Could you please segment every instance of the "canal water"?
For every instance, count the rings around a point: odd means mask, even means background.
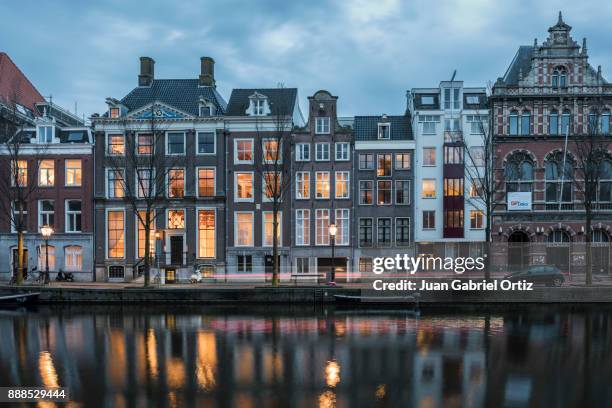
[[[457,309],[426,309],[417,317],[407,311],[330,308],[298,308],[283,306],[237,308],[169,305],[165,306],[79,306],[0,310],[0,386],[67,387],[74,403],[61,406],[108,407],[332,407],[612,407],[612,307],[600,306],[578,307],[560,306]],[[56,406],[47,402],[40,407]]]

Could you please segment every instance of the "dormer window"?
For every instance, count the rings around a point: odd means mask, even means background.
[[[388,123],[379,123],[378,126],[378,139],[386,140],[390,139],[390,124]]]
[[[256,92],[249,97],[249,106],[246,111],[247,115],[258,116],[264,116],[270,114],[270,108],[268,98],[264,95],[260,93]]]
[[[264,115],[265,100],[261,99],[255,99],[253,102],[253,111],[254,115],[259,116]]]
[[[202,117],[209,117],[211,116],[212,110],[210,106],[200,106],[199,109],[199,116]]]
[[[555,68],[552,75],[552,87],[555,88],[563,88],[567,86],[567,71],[565,67],[561,66]]]
[[[112,107],[111,109],[110,107],[110,118],[119,118],[120,116],[120,108],[116,107]]]
[[[318,134],[329,134],[330,132],[330,118],[328,117],[317,117],[315,120],[315,133]]]
[[[421,96],[421,104],[424,105],[434,105],[434,97],[432,96]]]
[[[54,135],[53,126],[39,126],[38,129],[38,139],[39,143],[52,143]]]

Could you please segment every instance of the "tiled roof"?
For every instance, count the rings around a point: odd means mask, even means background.
[[[296,104],[297,92],[297,88],[268,88],[269,89],[235,89],[233,90],[228,103],[226,113],[227,116],[247,116],[246,112],[249,106],[249,97],[256,92],[266,96],[268,100],[272,114],[293,115]],[[280,108],[280,112],[276,111]]]
[[[520,46],[514,58],[506,72],[503,79],[506,85],[518,85],[519,73],[522,71],[523,78],[527,76],[531,69],[531,59],[533,52],[533,46]]]
[[[413,140],[410,117],[406,115],[401,116],[387,116],[386,120],[381,116],[356,116],[354,122],[354,136],[356,141],[378,140],[378,124],[387,121],[391,124],[391,140]]]
[[[214,87],[207,86],[201,87],[198,79],[155,79],[150,87],[136,87],[120,101],[131,111],[138,109],[154,101],[158,101],[195,116],[199,115],[199,103],[200,97],[204,97],[215,104],[220,114],[225,112],[227,105],[223,98]]]
[[[22,72],[14,63],[6,53],[0,51],[0,101],[10,105],[12,107],[12,103],[15,98],[17,103],[27,108],[37,114],[35,103],[46,101],[40,93]]]

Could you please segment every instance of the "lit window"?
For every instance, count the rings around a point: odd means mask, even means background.
[[[155,195],[155,184],[151,169],[137,169],[136,175],[137,191],[138,198],[153,198]]]
[[[108,198],[120,198],[124,197],[124,181],[123,170],[119,170],[109,169],[107,172],[107,178]]]
[[[64,248],[64,269],[69,272],[78,272],[82,271],[83,267],[82,262],[82,247],[78,246],[68,246]]]
[[[125,239],[124,216],[124,211],[108,211],[107,216],[107,248],[108,250],[107,254],[108,258],[123,258],[125,251]]]
[[[444,146],[444,164],[463,164],[463,146]]]
[[[137,153],[140,155],[151,155],[154,150],[154,144],[153,135],[149,133],[142,134],[137,134]]]
[[[282,187],[281,172],[264,172],[263,177],[263,196],[266,201],[273,201],[275,198],[278,202],[282,199],[281,195],[282,193]]]
[[[338,161],[348,161],[349,159],[349,152],[350,148],[349,143],[344,142],[340,142],[335,144],[335,160]]]
[[[377,194],[378,198],[377,201],[378,205],[388,205],[392,204],[392,184],[391,180],[379,180],[377,183]]]
[[[464,228],[463,210],[444,210],[444,228]]]
[[[197,136],[198,148],[198,154],[215,154],[215,133],[211,132],[198,132]]]
[[[263,246],[273,246],[274,226],[274,212],[263,211]],[[277,228],[276,232],[277,242],[280,247],[281,244],[282,218],[282,214],[279,210],[276,217],[277,223]]]
[[[373,269],[373,261],[371,257],[360,257],[359,260],[359,272],[364,274],[367,273],[371,273]]]
[[[147,220],[147,210],[138,210],[138,216],[136,216],[137,228],[138,256],[136,257],[140,258],[144,258],[145,254],[145,245],[146,231],[145,220]],[[151,210],[149,213],[149,257],[153,256],[155,251],[155,227],[154,222],[155,218],[154,214]]]
[[[310,198],[310,172],[296,172],[296,199],[305,199]]]
[[[328,117],[317,117],[315,120],[316,127],[315,128],[315,133],[318,134],[329,134],[330,132],[330,118]]]
[[[235,148],[236,152],[235,159],[236,162],[249,163],[253,162],[253,140],[251,139],[246,140],[240,139],[235,141]]]
[[[171,210],[168,210],[167,229],[185,229],[185,211],[181,209],[180,210],[175,209]]]
[[[185,184],[184,169],[170,169],[168,172],[168,198],[184,198]]]
[[[54,160],[40,160],[39,163],[39,180],[38,184],[42,187],[49,187],[54,186]]]
[[[392,154],[377,154],[377,176],[382,177],[391,176],[392,164]]]
[[[46,259],[48,253],[48,262],[49,270],[52,271],[56,270],[55,259],[56,261],[55,252],[55,247],[50,245],[49,246],[43,245],[38,246],[38,269],[43,272],[46,268],[47,263]]]
[[[236,201],[252,201],[254,196],[253,193],[253,173],[241,173],[235,172],[235,197]]]
[[[215,168],[198,168],[198,197],[214,197],[215,193]]]
[[[125,151],[125,139],[123,134],[114,134],[108,135],[108,146],[107,155],[124,155]]]
[[[54,227],[54,201],[50,200],[39,200],[39,216],[38,225],[39,229],[44,226],[49,226]]]
[[[216,247],[215,226],[215,209],[202,209],[198,211],[198,258],[215,258]]]
[[[65,209],[66,213],[66,223],[65,227],[67,232],[81,232],[82,228],[82,204],[80,200],[67,200]]]
[[[11,161],[11,186],[18,186],[23,187],[27,186],[28,182],[28,165],[26,160]]]
[[[316,241],[316,245],[329,245],[329,209],[317,209],[315,213]]]
[[[436,164],[436,148],[434,147],[424,147],[423,150],[423,165],[426,166],[435,166]]]
[[[315,185],[316,183],[315,190],[315,197],[318,199],[329,199],[330,195],[330,172],[315,172]]]
[[[349,245],[349,209],[335,209],[335,222],[337,229],[337,234],[335,238],[335,243],[338,245]]]
[[[310,245],[310,210],[306,209],[297,209],[296,212],[296,241],[297,245]]]
[[[395,156],[395,169],[402,170],[409,170],[411,167],[410,157],[410,153],[396,153]]]
[[[447,197],[452,197],[452,196],[456,197],[464,195],[463,186],[463,178],[444,178],[444,196]]]
[[[181,155],[185,153],[185,136],[183,132],[169,132],[167,135],[167,154],[174,155]]]
[[[249,212],[236,212],[235,215],[236,237],[235,238],[236,242],[235,243],[236,246],[253,246],[254,241],[253,230],[254,224],[253,213]]]
[[[342,171],[340,172],[335,172],[335,198],[340,199],[344,199],[349,198],[350,194],[349,183],[349,171]]]
[[[110,108],[110,118],[115,119],[120,117],[120,109],[116,107],[112,107],[114,108]]]
[[[310,144],[308,143],[298,143],[296,146],[296,161],[310,161]]]
[[[277,140],[263,140],[263,148],[264,162],[269,163],[279,163],[282,161],[282,157],[279,154],[279,144]]]
[[[65,186],[81,186],[82,180],[82,164],[81,160],[77,159],[67,159],[65,162]]]
[[[422,197],[425,198],[434,198],[436,197],[435,184],[435,179],[423,179],[422,182]]]
[[[482,229],[483,227],[483,211],[479,210],[471,210],[470,213],[470,228],[473,229]]]

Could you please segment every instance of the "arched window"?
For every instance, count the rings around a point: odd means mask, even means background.
[[[591,238],[592,237],[591,241],[594,243],[606,243],[610,242],[610,238],[606,232],[600,229],[592,231],[592,232]]]
[[[562,66],[557,66],[553,72],[552,77],[552,88],[566,87],[567,85],[567,72],[566,68]]]
[[[38,253],[38,270],[42,272],[46,270],[46,254],[48,251],[48,258],[49,260],[48,264],[50,272],[55,270],[55,246],[48,246],[48,249],[44,244],[37,247]]]
[[[610,132],[610,111],[608,110],[604,110],[601,115],[601,122],[600,129],[602,134],[609,134]]]
[[[601,166],[599,173],[599,177],[598,200],[601,206],[607,209],[612,209],[612,160],[609,159],[602,161]]]
[[[564,135],[568,133],[571,129],[571,114],[569,110],[565,109],[562,114],[561,121],[561,129],[562,135]]]
[[[558,135],[558,123],[559,125],[558,116],[558,111],[556,110],[552,110],[549,115],[549,134],[552,135]]]
[[[569,157],[565,157],[565,175],[562,170],[564,158],[562,152],[557,152],[554,154],[548,156],[545,162],[545,171],[546,193],[545,195],[547,203],[558,203],[561,198],[561,203],[571,203],[572,201],[573,158]]]
[[[66,271],[82,271],[82,247],[78,246],[66,246],[64,249],[64,267]]]
[[[509,121],[509,134],[512,135],[518,135],[519,127],[518,121],[519,121],[518,113],[515,109],[510,112]]]
[[[556,230],[554,231],[548,235],[547,241],[550,243],[568,243],[570,242],[570,238],[567,232],[560,230]]]
[[[589,114],[588,131],[591,134],[597,134],[599,130],[598,121],[598,114],[596,110],[591,110]]]
[[[506,189],[507,192],[528,192],[532,191],[533,173],[533,164],[529,156],[523,152],[516,152],[508,160],[505,167]]]
[[[521,121],[521,135],[529,135],[531,132],[531,128],[530,113],[527,109],[522,112]]]

